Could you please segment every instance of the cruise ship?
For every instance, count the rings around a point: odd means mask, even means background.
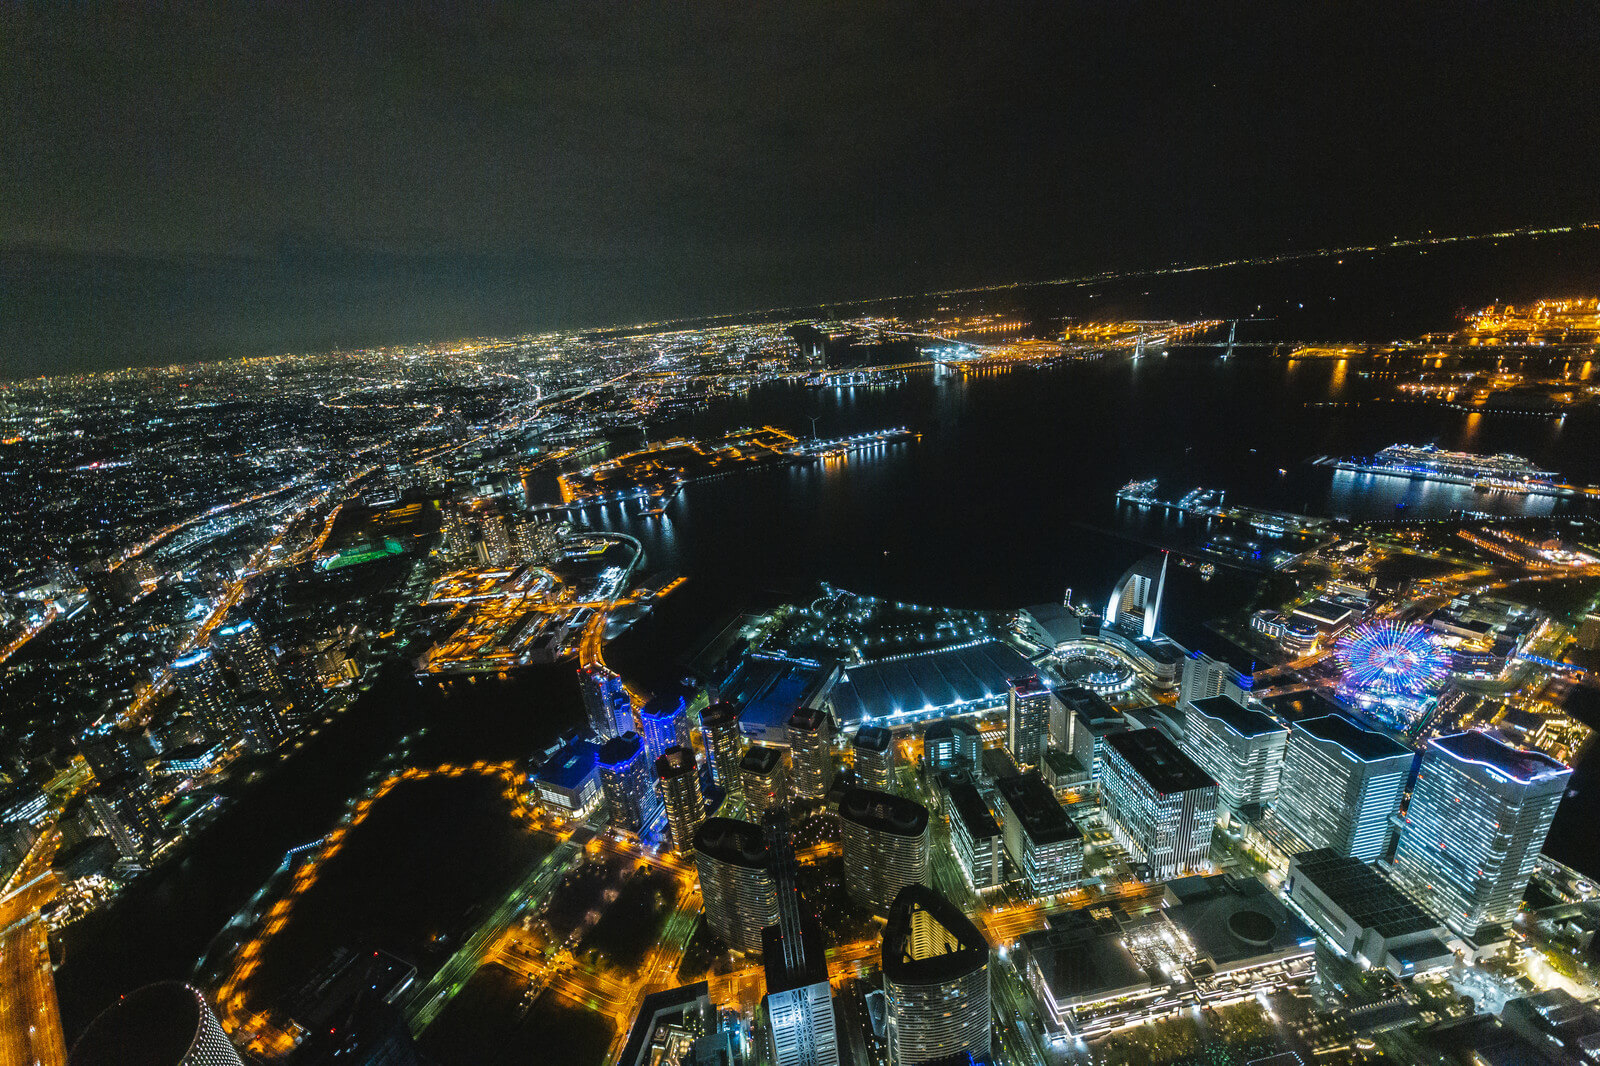
[[[1442,450],[1432,445],[1413,445],[1393,444],[1370,457],[1320,458],[1318,463],[1349,471],[1468,486],[1482,492],[1501,492],[1561,496],[1574,494],[1574,487],[1560,482],[1558,473],[1538,469],[1526,458],[1509,454],[1484,455]]]

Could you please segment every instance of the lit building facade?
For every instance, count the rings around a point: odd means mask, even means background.
[[[73,1066],[128,1066],[130,1049],[142,1051],[138,1061],[165,1066],[242,1066],[241,1059],[201,992],[180,982],[163,982],[142,987],[122,997],[95,1018],[74,1044],[69,1057]],[[156,1048],[175,1049],[169,1057],[157,1057]]]
[[[833,734],[832,721],[827,712],[819,708],[800,707],[791,715],[786,726],[786,737],[790,746],[792,766],[792,789],[795,800],[818,801],[826,797],[833,780],[832,743]]]
[[[602,792],[609,807],[612,825],[635,834],[639,833],[654,817],[658,801],[651,784],[650,768],[642,740],[636,732],[628,731],[607,741],[599,750],[597,757]]]
[[[1384,853],[1391,817],[1398,808],[1415,755],[1409,748],[1381,733],[1366,729],[1342,715],[1332,714],[1297,721],[1287,741],[1279,792],[1272,817],[1308,848],[1327,848],[1342,856],[1371,862]]]
[[[974,726],[965,721],[950,720],[930,725],[924,732],[924,762],[928,769],[935,772],[978,772],[982,746],[980,735]]]
[[[1541,753],[1514,748],[1480,732],[1471,731],[1433,738],[1425,747],[1395,852],[1393,871],[1403,888],[1456,932],[1469,936],[1485,923],[1506,923],[1515,916],[1557,808],[1571,776],[1571,769]]]
[[[656,696],[645,702],[639,713],[642,734],[647,752],[652,760],[659,759],[670,747],[692,748],[691,730],[686,699],[680,694],[668,693]]]
[[[707,925],[731,947],[743,953],[760,953],[763,930],[779,922],[777,891],[771,867],[771,856],[761,827],[753,823],[715,816],[701,823],[693,838],[695,864],[699,876]]]
[[[880,915],[887,914],[890,905],[904,886],[927,883],[929,814],[925,807],[907,798],[863,788],[853,788],[842,798],[840,809],[846,891],[853,903]]]
[[[969,882],[979,890],[996,886],[1003,881],[1002,867],[1005,847],[1001,828],[976,786],[968,778],[940,775],[939,782],[948,815],[952,847]]]
[[[995,785],[999,800],[1005,849],[1024,878],[1030,891],[1037,896],[1053,895],[1076,887],[1082,876],[1083,841],[1081,833],[1067,816],[1059,801],[1037,772],[997,779]]]
[[[855,771],[858,781],[865,787],[884,792],[894,792],[895,751],[892,732],[886,728],[875,726],[862,726],[852,739],[852,751]]]
[[[694,832],[705,819],[705,806],[700,784],[696,755],[691,747],[675,746],[668,748],[654,763],[658,788],[665,811],[671,848],[680,853],[688,853],[692,846]]]
[[[740,763],[741,788],[747,816],[757,820],[770,810],[785,808],[789,801],[789,787],[784,750],[772,746],[753,744],[746,751]]]
[[[1167,881],[1184,873],[1209,870],[1210,843],[1217,816],[1218,784],[1164,734],[1151,728],[1106,736],[1101,792],[1105,813],[1116,835],[1138,860],[1149,865],[1153,877]]]
[[[1219,784],[1219,802],[1232,812],[1267,803],[1277,795],[1289,729],[1266,713],[1245,706],[1227,694],[1193,700],[1184,718],[1183,750]]]
[[[980,931],[957,906],[932,889],[919,884],[904,888],[892,903],[883,935],[881,964],[887,1005],[888,1059],[891,1066],[905,1066],[938,1061],[987,1061],[991,1053],[991,1008],[989,978],[990,947]]]
[[[710,704],[701,714],[701,729],[703,742],[714,781],[727,792],[738,792],[740,788],[739,765],[744,753],[744,739],[740,731],[738,708],[732,703],[721,701]]]
[[[1052,707],[1056,704],[1050,689],[1037,674],[1009,679],[1007,691],[1007,748],[1020,768],[1027,769],[1037,766],[1042,758],[1049,736]]]
[[[589,666],[580,671],[580,691],[592,732],[598,737],[605,740],[633,730],[634,718],[631,701],[619,676],[602,666]]]
[[[234,624],[218,629],[214,641],[230,669],[238,680],[240,689],[244,691],[257,690],[275,694],[282,693],[282,684],[276,666],[276,658],[266,643],[258,626],[250,619],[244,619]]]
[[[183,706],[196,721],[217,741],[232,741],[239,731],[238,717],[230,689],[214,655],[207,649],[199,649],[181,657],[173,663],[172,676]]]

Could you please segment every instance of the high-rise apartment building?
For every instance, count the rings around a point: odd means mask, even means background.
[[[892,902],[883,935],[881,964],[887,1009],[888,1059],[891,1066],[915,1066],[922,1063],[988,1061],[991,1051],[991,1009],[989,979],[989,945],[979,930],[957,906],[929,887],[915,883],[903,889]]]
[[[793,712],[786,725],[786,738],[791,750],[792,786],[795,799],[803,801],[819,801],[826,797],[833,782],[832,742],[833,731],[831,718],[825,710],[803,707]]]
[[[735,793],[740,790],[739,766],[744,752],[744,739],[739,726],[740,712],[731,702],[719,701],[711,704],[701,713],[701,729],[704,746],[715,783],[728,792]]]
[[[652,786],[650,764],[639,735],[630,730],[605,742],[599,749],[597,757],[601,788],[610,812],[611,824],[628,832],[638,834],[655,817],[659,799]]]
[[[73,1045],[69,1059],[72,1066],[128,1066],[133,1061],[145,1066],[242,1066],[242,1061],[203,995],[193,987],[177,982],[163,982],[145,986],[123,996],[98,1015]]]
[[[844,795],[841,806],[845,887],[852,902],[879,915],[886,914],[897,893],[907,885],[928,881],[929,817],[927,809],[911,799],[863,788],[853,788]]]
[[[865,787],[884,792],[895,792],[894,783],[895,754],[892,731],[878,726],[862,726],[852,739],[852,752],[855,772],[858,782]]]
[[[244,619],[236,623],[218,629],[213,642],[227,666],[237,680],[241,691],[259,690],[273,694],[281,694],[283,687],[277,668],[275,656],[262,635],[260,628],[251,619]]]
[[[694,832],[705,819],[705,808],[695,752],[690,747],[674,746],[668,748],[654,763],[657,785],[666,815],[669,838],[672,848],[679,853],[688,853],[692,846]]]
[[[226,743],[235,740],[239,732],[237,708],[232,694],[216,658],[210,650],[202,648],[182,656],[173,663],[172,676],[182,705],[199,725],[215,740]]]
[[[657,759],[671,747],[692,747],[691,729],[686,699],[681,694],[665,693],[648,699],[640,710],[641,733],[651,760]]]
[[[602,741],[633,730],[634,718],[631,701],[619,676],[602,666],[592,665],[580,671],[580,692],[592,732]]]
[[[746,953],[761,952],[763,930],[779,922],[776,884],[772,873],[772,858],[762,827],[753,823],[715,816],[702,823],[693,836],[695,864],[699,876],[707,925],[733,949]]]
[[[783,808],[789,803],[789,787],[784,750],[772,746],[751,744],[740,761],[740,781],[747,817],[760,818],[769,811]]]

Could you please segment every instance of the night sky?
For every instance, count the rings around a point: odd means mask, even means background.
[[[0,7],[0,377],[619,322],[1155,265],[1414,235],[1600,220],[1600,9],[1592,4],[1158,5],[1109,2],[1058,6],[894,4],[433,5],[429,14],[361,13],[348,4],[242,6],[165,14],[156,5]]]

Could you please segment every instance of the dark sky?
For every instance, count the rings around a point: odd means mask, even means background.
[[[367,13],[344,3],[218,7],[167,14],[155,4],[21,6],[0,0],[0,377],[621,321],[1070,274],[1415,234],[1600,219],[1600,9],[1592,4],[1387,3],[975,5],[845,3],[441,5]]]

